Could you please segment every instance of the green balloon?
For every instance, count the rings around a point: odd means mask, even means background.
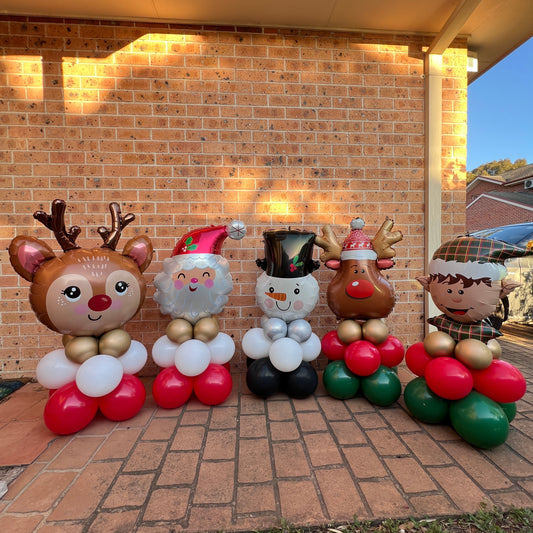
[[[435,394],[427,385],[426,380],[422,377],[417,377],[408,383],[404,391],[404,398],[406,406],[414,417],[425,423],[436,424],[444,422],[447,419],[449,410],[449,401]]]
[[[507,417],[509,422],[513,421],[516,415],[517,411],[516,402],[512,402],[510,403],[499,403],[500,407],[502,408],[505,413]]]
[[[323,382],[328,394],[335,398],[343,400],[351,398],[357,394],[360,384],[360,378],[351,372],[343,360],[336,360],[329,363],[326,367],[323,374]]]
[[[397,401],[401,394],[401,384],[397,374],[394,370],[388,367],[381,365],[378,370],[369,376],[362,378],[361,388],[364,395],[370,402],[376,405],[384,407],[388,406]]]
[[[506,414],[500,405],[484,395],[476,391],[472,391],[469,395],[459,400],[453,402],[450,406],[450,417],[453,427],[463,439],[474,446],[485,449],[491,449],[505,442],[507,438],[509,430],[509,422]]]

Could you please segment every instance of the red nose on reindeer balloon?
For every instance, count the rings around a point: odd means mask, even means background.
[[[395,301],[393,288],[380,271],[394,266],[392,259],[396,254],[392,246],[403,238],[399,231],[391,231],[394,223],[388,219],[384,222],[374,238],[370,239],[363,230],[364,222],[360,217],[350,223],[351,232],[341,247],[329,225],[323,228],[323,237],[315,237],[315,243],[325,250],[320,259],[337,273],[328,286],[327,299],[329,307],[340,321],[336,331],[330,331],[322,338],[322,351],[330,361],[323,375],[324,385],[330,395],[339,399],[347,399],[353,397],[361,387],[364,396],[371,402],[381,406],[387,406],[397,400],[401,392],[401,385],[393,368],[403,360],[404,350],[402,343],[388,333],[388,327],[382,319],[388,316],[393,309]]]
[[[11,264],[19,275],[31,282],[30,303],[38,319],[50,329],[63,334],[63,347],[46,354],[40,361],[35,372],[40,384],[54,391],[45,407],[45,424],[53,431],[60,434],[73,433],[88,425],[99,408],[108,419],[125,420],[135,415],[143,405],[145,397],[144,387],[135,374],[144,366],[148,354],[141,343],[133,340],[121,327],[135,315],[144,301],[145,285],[142,273],[150,265],[153,249],[149,238],[143,235],[129,239],[122,253],[115,251],[122,231],[135,218],[133,214],[121,215],[119,204],[111,203],[112,228],[99,227],[98,231],[104,242],[102,246],[90,249],[80,248],[75,241],[82,229],[74,226],[67,230],[64,223],[66,205],[63,200],[53,200],[51,215],[41,211],[34,212],[34,217],[53,232],[64,253],[58,256],[44,241],[30,236],[19,236],[13,239],[9,248]]]

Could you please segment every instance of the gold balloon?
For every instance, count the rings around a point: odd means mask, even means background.
[[[195,324],[194,329],[194,338],[203,342],[207,342],[213,339],[218,335],[219,331],[219,327],[218,320],[214,317],[206,317],[201,319]]]
[[[169,339],[174,342],[180,344],[184,342],[193,338],[193,328],[192,324],[188,321],[182,318],[178,318],[171,321],[168,325],[166,330],[166,334]]]
[[[493,338],[494,339],[490,339],[487,343],[488,348],[492,351],[493,359],[500,359],[502,354],[502,348],[500,344],[497,340]]]
[[[73,339],[75,338],[75,336],[68,334],[64,334],[62,337],[62,343],[64,347]]]
[[[79,337],[74,337],[68,341],[65,347],[65,354],[68,359],[76,363],[80,364],[99,353],[98,348],[98,341],[95,337],[89,336],[81,336]]]
[[[131,337],[125,330],[117,328],[109,331],[102,335],[99,340],[99,352],[102,354],[109,355],[115,357],[119,357],[125,353],[129,349],[131,342]]]
[[[354,320],[346,319],[341,321],[337,328],[337,335],[339,339],[342,343],[348,344],[360,340],[362,337],[362,330],[360,324]]]
[[[455,348],[455,357],[466,366],[476,370],[480,370],[488,367],[492,363],[493,357],[491,350],[486,344],[479,340],[467,338],[458,342]]]
[[[425,336],[423,343],[425,351],[432,357],[453,356],[455,345],[456,344],[453,338],[445,332],[438,331],[434,331]]]
[[[389,334],[388,328],[386,324],[379,319],[370,319],[363,323],[362,328],[362,335],[364,339],[375,344],[380,344],[386,340]]]

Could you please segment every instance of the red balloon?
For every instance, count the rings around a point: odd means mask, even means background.
[[[193,391],[193,382],[192,378],[185,376],[179,372],[175,366],[171,366],[162,370],[158,375],[154,381],[152,389],[154,400],[159,407],[170,409],[179,407],[185,403],[191,396]]]
[[[408,367],[411,372],[420,377],[424,376],[426,366],[433,358],[425,351],[423,342],[419,342],[410,346],[407,350],[405,354],[405,360]]]
[[[44,420],[47,427],[56,434],[65,435],[76,433],[88,425],[94,418],[98,409],[98,399],[87,396],[80,391],[74,382],[70,382],[57,389],[50,397],[47,402],[44,409]]]
[[[211,363],[205,371],[194,379],[194,391],[199,401],[207,405],[217,405],[225,401],[231,393],[233,383],[230,372],[222,365]]]
[[[516,367],[504,360],[495,360],[485,369],[472,371],[475,389],[489,398],[499,403],[508,403],[515,402],[522,398],[526,391],[526,381],[522,373]]]
[[[338,337],[336,330],[332,330],[324,335],[321,341],[321,347],[322,351],[326,357],[330,360],[341,360],[344,358],[345,352],[347,345],[342,342]]]
[[[345,362],[349,369],[355,374],[359,376],[368,376],[374,373],[379,368],[381,359],[380,353],[377,347],[368,341],[362,340],[353,342],[346,348],[345,357]]]
[[[146,392],[143,384],[136,376],[125,374],[120,383],[111,393],[99,398],[99,407],[103,415],[110,420],[119,421],[123,421],[133,417],[139,412],[143,405],[146,397]]]
[[[451,357],[441,356],[443,357],[434,358],[425,366],[425,377],[428,387],[436,394],[442,398],[449,400],[457,400],[465,397],[472,391],[473,385],[473,378],[471,372],[459,361]]]
[[[389,335],[385,341],[377,345],[381,358],[381,364],[390,368],[394,367],[400,364],[404,357],[405,348],[399,339],[393,336]]]

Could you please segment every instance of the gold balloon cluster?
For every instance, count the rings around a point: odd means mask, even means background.
[[[493,360],[501,358],[501,346],[496,339],[491,339],[486,343],[476,339],[469,338],[456,342],[451,336],[444,332],[440,331],[434,331],[425,336],[423,343],[424,348],[428,355],[432,357],[454,357],[470,369],[479,370],[489,367]]]
[[[81,364],[93,356],[100,354],[105,354],[115,357],[119,357],[125,354],[129,348],[131,343],[131,336],[123,329],[118,328],[108,331],[99,337],[89,336],[81,336],[63,335],[62,340],[66,357],[73,362]]]
[[[344,319],[339,324],[337,328],[337,335],[340,341],[347,344],[363,339],[377,345],[383,343],[387,338],[389,334],[388,326],[381,319],[371,319],[364,321],[358,321],[350,319]]]
[[[179,344],[194,338],[203,342],[208,342],[216,337],[219,332],[219,324],[216,317],[204,317],[197,322],[194,326],[188,321],[182,318],[175,319],[170,322],[167,327],[166,332],[167,337],[172,341]]]

